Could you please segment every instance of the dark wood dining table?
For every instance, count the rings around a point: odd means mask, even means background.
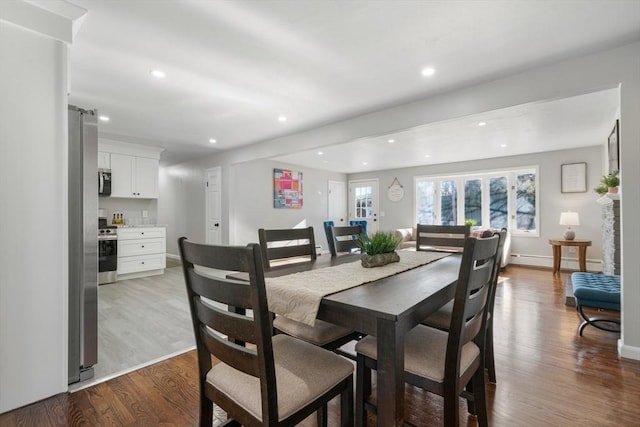
[[[404,426],[404,337],[407,332],[453,298],[461,260],[461,255],[455,254],[413,269],[326,296],[321,301],[317,318],[353,329],[359,332],[377,337],[378,353],[377,384],[377,426]],[[264,273],[266,277],[277,277],[298,272],[327,267],[350,262],[359,262],[360,255],[345,255],[337,257],[319,256],[316,261],[282,266]],[[247,277],[238,273],[228,275],[240,279]],[[356,420],[358,425],[363,425],[365,420]]]

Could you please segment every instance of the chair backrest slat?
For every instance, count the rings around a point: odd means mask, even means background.
[[[357,241],[363,232],[362,225],[352,225],[350,226],[331,226],[328,230],[329,249],[333,257],[341,252],[350,252],[358,247]]]
[[[465,239],[469,237],[470,233],[470,226],[466,225],[437,225],[417,224],[416,231],[416,250],[442,249],[449,250],[461,250],[465,244]]]
[[[256,351],[237,344],[222,337],[217,335],[202,325],[200,331],[200,337],[209,352],[222,362],[249,375],[259,377],[260,373],[258,356]]]
[[[259,237],[260,247],[265,267],[267,270],[273,266],[273,261],[299,257],[304,257],[311,261],[317,259],[313,227],[307,227],[305,228],[283,229],[259,229],[258,233]]]
[[[187,272],[191,281],[191,285],[194,292],[200,296],[224,304],[236,307],[251,308],[251,301],[250,303],[251,294],[250,287],[248,282],[229,280],[229,279],[204,276],[194,269]]]
[[[256,343],[256,337],[254,323],[251,318],[247,317],[246,315],[238,314],[232,311],[225,311],[202,301],[200,298],[195,301],[198,318],[202,324],[214,329],[219,333],[227,336],[231,339],[245,342]]]

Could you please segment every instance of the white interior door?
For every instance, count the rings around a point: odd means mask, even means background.
[[[206,169],[206,244],[221,244],[221,167]]]
[[[328,220],[333,221],[335,225],[344,225],[348,223],[347,218],[347,203],[346,186],[345,182],[337,181],[328,181],[328,214],[327,216]]]
[[[378,231],[378,187],[379,187],[377,179],[349,181],[349,202],[348,206],[349,220],[367,220],[367,234],[371,234]]]

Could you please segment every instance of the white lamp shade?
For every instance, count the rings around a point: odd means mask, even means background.
[[[560,225],[575,226],[580,225],[579,218],[579,216],[577,212],[562,212],[560,218]]]

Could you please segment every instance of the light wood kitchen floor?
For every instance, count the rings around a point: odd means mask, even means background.
[[[125,280],[99,286],[98,295],[98,362],[94,367],[94,378],[70,386],[70,390],[74,391],[106,380],[184,352],[194,348],[195,344],[183,276],[182,267],[173,267],[165,269],[165,274],[136,279]]]

